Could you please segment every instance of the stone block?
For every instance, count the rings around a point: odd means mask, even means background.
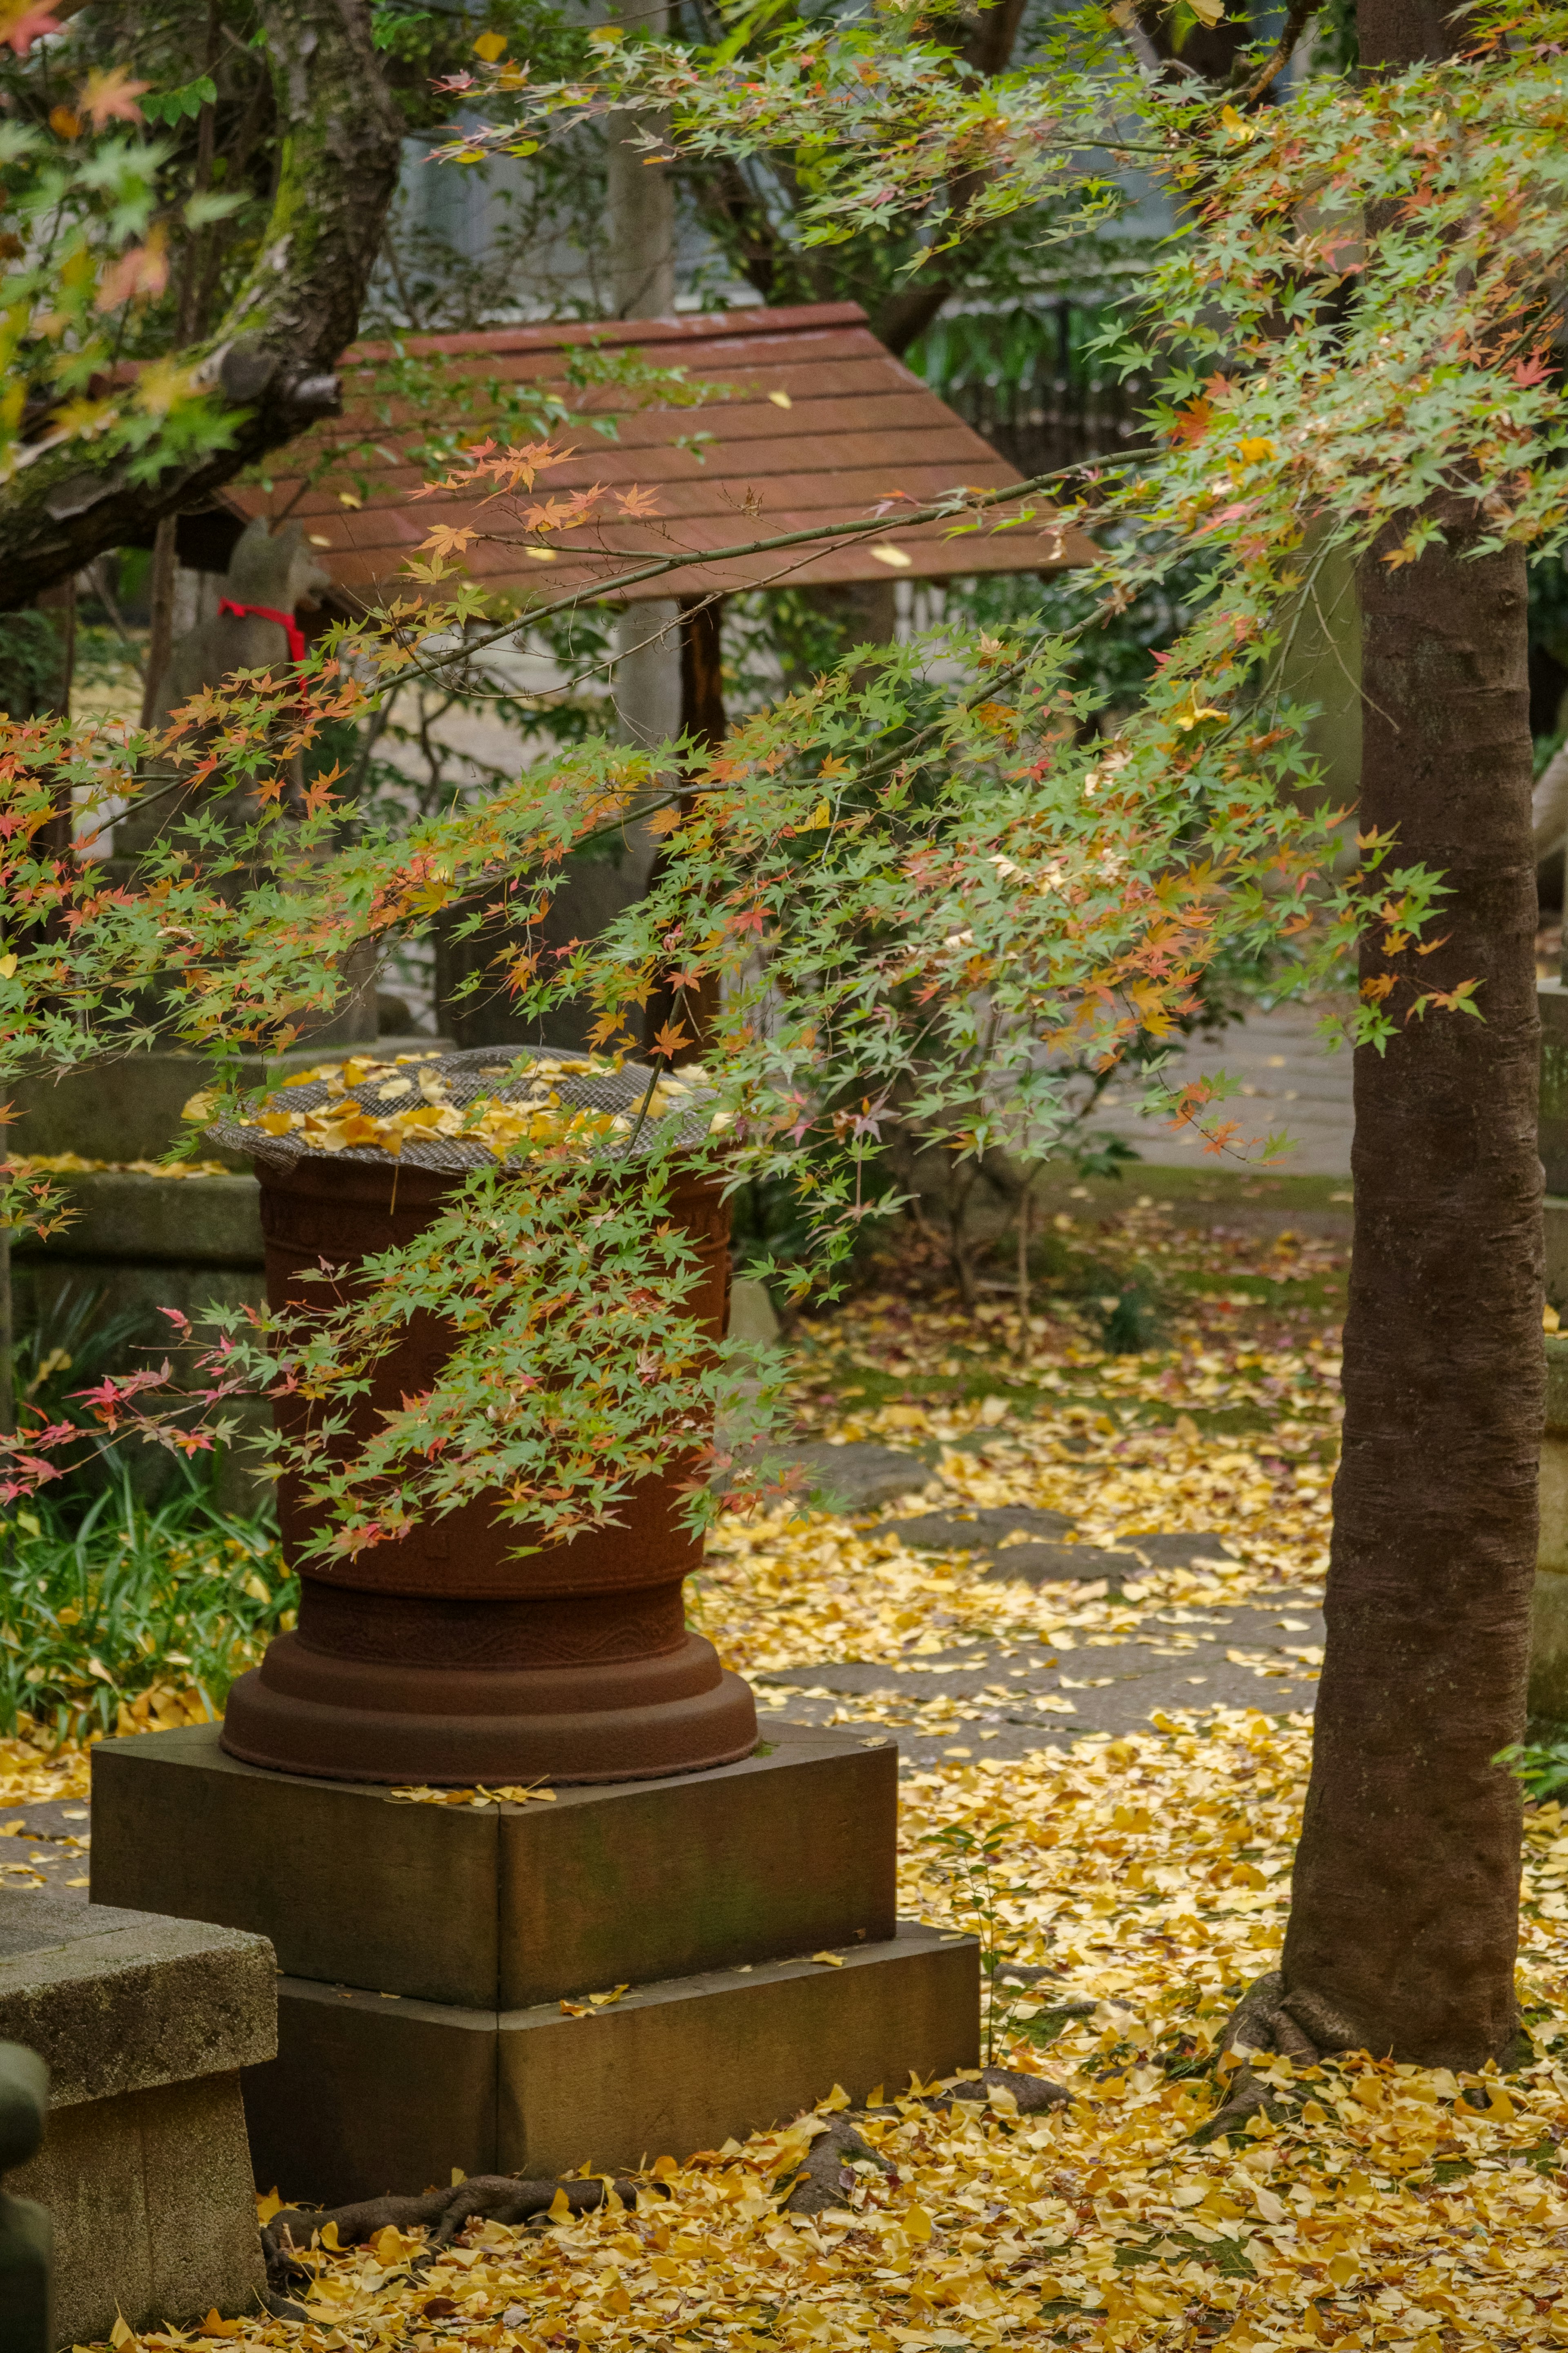
[[[1538,1001],[1542,1028],[1539,1130],[1540,1152],[1545,1174],[1545,1189],[1549,1196],[1568,1196],[1568,991],[1560,978],[1538,982]]]
[[[1568,1198],[1554,1196],[1549,1193],[1543,1203],[1544,1253],[1544,1288],[1547,1301],[1562,1315],[1568,1317]]]
[[[16,2190],[46,2209],[53,2224],[56,2338],[62,2348],[108,2337],[121,2314],[134,2329],[198,2319],[215,2306],[225,2316],[255,2312],[265,2280],[238,2074],[232,2073],[51,2112],[42,2153],[11,2179]]]
[[[897,1751],[889,1742],[868,1746],[862,1736],[782,1724],[750,1758],[706,1772],[605,1788],[562,1787],[553,1805],[506,1810],[500,1823],[500,2008],[509,2010],[612,1984],[689,1977],[710,1967],[771,1960],[782,1950],[883,1940],[893,1933],[896,1901]]]
[[[584,2163],[619,2168],[664,2153],[679,2158],[789,2118],[841,2084],[852,2097],[975,2065],[979,2042],[979,1960],[976,1941],[901,1923],[893,1937],[842,1950],[839,1967],[802,1957],[641,1986],[586,2017],[570,2017],[555,2003],[501,2012],[405,2000],[280,1978],[278,2060],[247,2073],[245,2096],[258,2183],[290,2198],[333,2202],[447,2183],[453,2170],[561,2173]]]
[[[265,1940],[219,1928],[23,1892],[0,1894],[0,2036],[26,2042],[48,2062],[51,2102],[42,2150],[10,2179],[17,2192],[45,2207],[54,2226],[57,2329],[64,2345],[109,2335],[120,2312],[134,2328],[198,2316],[215,2304],[225,2314],[254,2309],[263,2275],[240,2094],[240,2068],[268,2061],[277,2046],[274,1958]]]
[[[123,1261],[138,1264],[261,1269],[264,1264],[258,1183],[251,1173],[174,1178],[131,1172],[87,1171],[51,1178],[72,1219],[45,1242],[25,1238],[16,1245],[18,1259]]]
[[[976,1940],[901,1922],[889,1939],[841,1950],[837,1965],[804,1957],[633,1988],[616,2003],[574,2018],[554,2004],[502,2013],[500,2021],[499,2159],[501,2171],[549,2176],[586,2162],[609,2170],[636,2167],[664,2153],[679,2158],[789,2119],[840,2084],[857,2103],[879,2084],[893,2093],[906,2088],[912,2070],[924,2080],[975,2065],[979,2055],[979,1954]]]
[[[1536,1579],[1533,1597],[1528,1707],[1531,1716],[1568,1723],[1568,1332],[1546,1336],[1546,1406],[1539,1482],[1540,1518]]]
[[[1528,1708],[1530,1716],[1558,1725],[1568,1725],[1568,1575],[1558,1569],[1537,1569],[1532,1599]]]
[[[264,1938],[220,1927],[93,1904],[79,1905],[55,1894],[0,1892],[0,2037],[29,2045],[49,2067],[51,2112],[162,2084],[234,2070],[270,2054],[274,2043],[273,1953]]]
[[[217,1726],[206,1725],[96,1744],[93,1753],[91,1899],[255,1931],[269,1937],[285,1974],[454,2003],[496,2006],[498,1811],[399,1804],[384,1789],[277,1774],[230,1758],[218,1746]]]
[[[780,1338],[780,1325],[765,1282],[736,1274],[731,1283],[728,1335],[734,1343],[750,1347],[764,1347],[775,1345]]]
[[[406,2194],[449,2183],[453,2167],[472,2175],[497,2171],[497,2013],[493,2009],[437,2004],[285,1977],[278,1978],[279,2048],[276,2059],[246,2071],[242,2094],[257,2189],[277,2189],[285,2199],[335,2203],[391,2191]]]
[[[851,1734],[781,1725],[752,1757],[709,1771],[641,1782],[559,1788],[553,1801],[478,1809],[400,1803],[384,1788],[274,1774],[227,1757],[212,1725],[100,1744],[94,1749],[92,1898],[258,1931],[269,1936],[288,1976],[476,2008],[513,2010],[623,1981],[640,1984],[822,1946],[884,1940],[893,1930],[897,1750]]]

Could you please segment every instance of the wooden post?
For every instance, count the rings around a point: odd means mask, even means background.
[[[721,598],[715,596],[679,600],[680,732],[682,744],[689,747],[689,766],[700,764],[701,753],[718,749],[725,738],[727,724],[722,696]],[[694,989],[675,990],[663,976],[651,995],[644,1018],[645,1051],[675,1068],[701,1058],[718,1008],[717,978],[707,976]],[[683,1041],[671,1054],[659,1051],[655,1041],[667,1028],[685,1033]],[[649,883],[658,881],[666,863],[667,852],[660,850]],[[682,817],[689,814],[694,798],[682,795]]]
[[[682,737],[709,749],[717,749],[726,737],[727,723],[722,697],[721,597],[679,599],[680,718]]]
[[[51,2282],[52,2227],[49,2214],[39,2205],[0,2193],[0,2353],[54,2353]],[[37,2053],[19,2044],[0,2042],[0,2175],[23,2164],[35,2154],[42,2142],[47,2103],[47,2069]]]

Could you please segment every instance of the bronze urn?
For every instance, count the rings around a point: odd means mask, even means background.
[[[642,1778],[716,1766],[749,1755],[758,1737],[752,1692],[684,1622],[682,1580],[700,1564],[701,1540],[685,1526],[679,1504],[689,1465],[676,1464],[634,1489],[619,1522],[519,1556],[520,1530],[479,1499],[341,1562],[305,1552],[312,1517],[293,1478],[279,1482],[284,1556],[301,1578],[299,1620],[230,1691],[221,1738],[230,1755],[272,1770],[375,1783],[489,1787]],[[344,1268],[416,1236],[487,1151],[453,1136],[407,1143],[397,1159],[374,1145],[301,1150],[297,1134],[226,1124],[216,1131],[227,1147],[250,1150],[260,1184],[268,1304],[308,1311],[322,1295],[310,1277],[324,1261]],[[670,1212],[696,1244],[701,1274],[688,1311],[719,1341],[726,1329],[729,1214],[712,1177],[693,1171],[675,1180]],[[376,1366],[370,1393],[354,1405],[352,1438],[363,1440],[402,1398],[428,1389],[452,1344],[435,1316],[417,1316]],[[505,1102],[521,1092],[503,1056],[491,1048],[387,1066],[461,1111],[481,1095]],[[599,1071],[542,1048],[531,1058],[559,1102],[633,1114],[652,1073]],[[346,1091],[372,1108],[379,1087],[401,1092],[366,1055],[271,1097],[269,1113],[314,1113]],[[300,1435],[308,1409],[299,1398],[278,1398],[274,1408],[284,1436]]]

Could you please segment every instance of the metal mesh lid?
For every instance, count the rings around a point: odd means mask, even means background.
[[[303,1157],[385,1166],[396,1162],[455,1174],[500,1163],[520,1165],[533,1145],[580,1137],[585,1147],[640,1155],[658,1145],[695,1145],[710,1134],[712,1093],[699,1068],[655,1078],[650,1067],[627,1062],[618,1069],[565,1050],[531,1047],[400,1055],[384,1061],[367,1051],[321,1064],[299,1081],[273,1092],[250,1121],[220,1119],[205,1131],[215,1143],[287,1170]],[[651,1085],[654,1090],[640,1135],[637,1124]]]

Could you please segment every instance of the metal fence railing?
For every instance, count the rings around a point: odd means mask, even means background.
[[[910,362],[956,412],[1023,473],[1029,476],[1127,451],[1145,438],[1141,415],[1150,398],[1150,383],[1140,372],[1124,376],[1100,344],[1115,314],[1114,301],[1103,291],[1046,295],[1005,312],[977,312],[942,318],[909,354]]]

